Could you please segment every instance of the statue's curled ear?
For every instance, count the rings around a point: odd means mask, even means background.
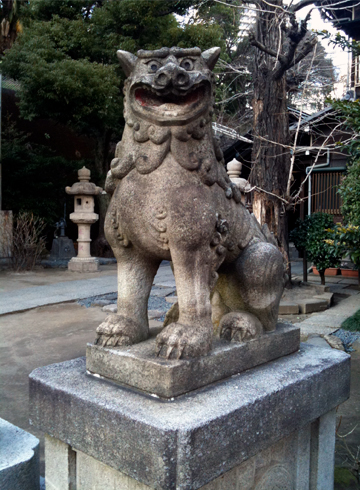
[[[202,55],[207,65],[210,70],[213,70],[221,52],[221,48],[217,47],[213,47],[203,52]]]
[[[131,53],[126,51],[118,50],[117,52],[117,56],[119,60],[120,64],[123,69],[126,76],[127,77],[130,75],[134,68],[137,58],[136,56]]]

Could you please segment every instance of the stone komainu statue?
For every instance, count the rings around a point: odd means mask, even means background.
[[[214,138],[211,124],[214,102],[213,69],[220,53],[219,47],[202,52],[199,48],[183,49],[175,47],[149,51],[139,51],[136,55],[118,50],[118,57],[127,77],[124,89],[124,113],[126,124],[122,139],[118,144],[106,182],[106,189],[112,196],[105,222],[105,232],[118,263],[118,313],[109,317],[97,329],[96,344],[110,346],[134,344],[149,338],[147,304],[154,277],[162,260],[172,260],[179,302],[172,309],[156,342],[158,355],[168,358],[189,358],[205,355],[211,350],[214,327],[215,333],[228,340],[243,341],[275,329],[284,279],[283,258],[267,229],[262,228],[242,204],[239,190],[230,181],[224,167],[223,155]]]

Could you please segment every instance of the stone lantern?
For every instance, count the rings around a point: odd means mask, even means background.
[[[244,205],[246,202],[246,194],[251,190],[251,186],[249,182],[245,179],[240,177],[242,168],[242,163],[235,158],[227,164],[227,172],[231,181],[238,187],[241,193],[241,199]]]
[[[72,271],[83,272],[94,272],[99,270],[99,262],[95,257],[91,257],[90,250],[90,230],[91,224],[95,223],[99,218],[98,214],[94,213],[94,196],[102,193],[102,188],[98,187],[93,183],[89,182],[91,171],[84,167],[78,171],[79,182],[77,182],[70,187],[65,188],[66,193],[74,196],[74,211],[70,216],[71,221],[78,225],[78,255],[70,260],[68,264],[68,269]]]

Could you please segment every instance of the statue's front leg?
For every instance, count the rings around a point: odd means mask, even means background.
[[[118,290],[117,313],[108,316],[105,320],[97,329],[97,337],[94,344],[106,346],[129,345],[137,343],[147,339],[149,335],[149,331],[147,310],[148,300],[155,275],[159,265],[159,261],[153,261],[141,254],[131,246],[130,247],[115,251],[118,263]]]
[[[214,271],[214,265],[210,258],[211,254],[210,247],[204,248],[185,253],[179,249],[171,252],[177,291],[179,311],[179,317],[177,321],[168,325],[157,337],[157,352],[161,357],[177,359],[199,357],[205,355],[210,351],[212,346],[213,328],[211,317],[210,293],[216,279],[217,275]]]

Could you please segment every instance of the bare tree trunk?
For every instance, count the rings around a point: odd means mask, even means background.
[[[3,54],[5,50],[10,48],[14,42],[17,36],[17,16],[13,9],[14,0],[2,0],[2,8],[3,18],[0,17],[0,54]]]
[[[325,270],[319,270],[319,274],[321,279],[321,285],[325,285]]]
[[[111,249],[105,238],[104,227],[105,217],[110,200],[110,196],[106,194],[99,195],[97,201],[99,209],[99,232],[98,236],[94,241],[92,248],[93,248],[93,253],[97,256],[107,256],[112,255]],[[101,177],[101,180],[96,184],[104,187],[106,176],[109,169],[109,163],[110,131],[106,131],[102,136],[97,139],[95,154],[95,166],[98,173]]]
[[[253,130],[254,140],[252,155],[252,169],[250,179],[252,184],[258,188],[253,194],[253,212],[262,226],[266,222],[270,230],[274,234],[288,267],[288,273],[290,278],[287,219],[285,203],[276,196],[285,197],[290,166],[290,153],[286,147],[289,143],[289,129],[285,73],[275,78],[275,67],[277,60],[272,56],[257,48],[255,58],[254,87],[254,97],[252,102],[254,114]],[[276,52],[280,52],[283,44],[283,36],[278,15],[268,2],[264,7],[264,11],[258,13],[256,38],[258,42]],[[272,4],[281,5],[281,0],[273,0]]]

